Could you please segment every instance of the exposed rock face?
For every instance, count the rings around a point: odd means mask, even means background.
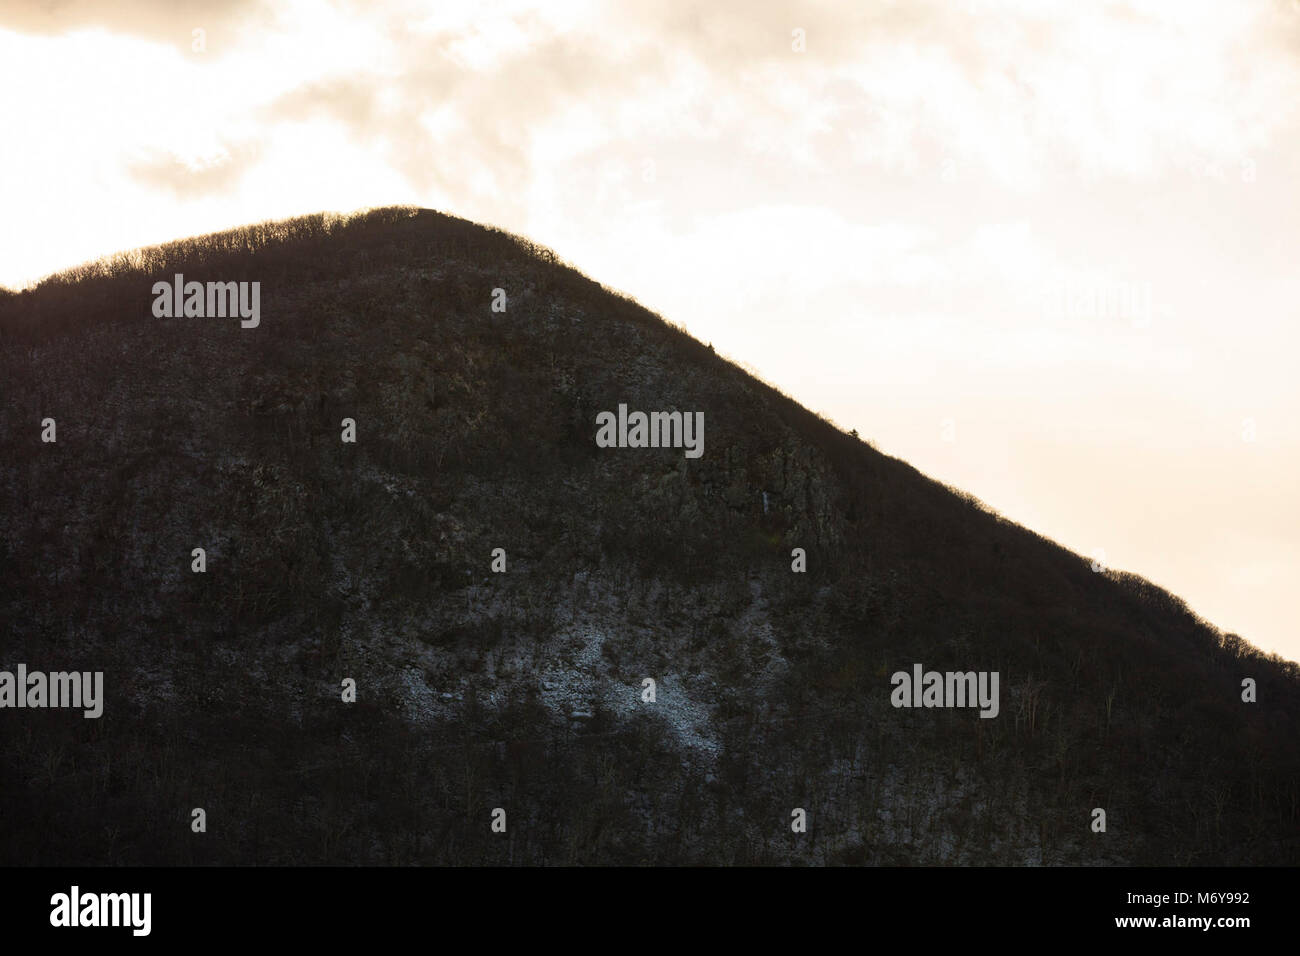
[[[1300,685],[1295,666],[1265,659],[1193,618],[1177,600],[1142,582],[1104,573],[831,426],[651,315],[516,240],[429,212],[387,211],[338,229],[292,225],[249,255],[205,253],[202,241],[152,253],[146,272],[82,277],[0,303],[0,502],[0,624],[5,665],[105,671],[105,714],[99,721],[0,710],[0,819],[32,821],[30,828],[0,827],[0,863],[409,862],[1295,863],[1294,793],[1300,782]],[[201,278],[262,282],[260,327],[150,316],[149,278],[173,268]],[[919,661],[944,671],[998,670],[1004,695],[999,716],[890,706],[890,675]],[[705,412],[706,452],[696,461],[671,448],[596,448],[595,416],[618,407]],[[211,839],[196,844],[185,824],[192,806],[207,808]],[[509,846],[488,827],[492,807],[509,808]],[[1259,704],[1240,702],[1242,677],[1260,681]],[[1110,833],[1089,832],[1091,809],[1110,812]],[[789,831],[793,807],[808,810],[808,833]],[[57,419],[58,443],[41,443],[39,422]],[[206,549],[207,571],[190,571],[194,547]],[[792,572],[792,549],[805,549],[808,572]],[[341,702],[343,679],[356,680],[356,703]],[[509,297],[505,314],[490,311],[495,288]],[[342,419],[355,421],[356,443],[341,442]]]

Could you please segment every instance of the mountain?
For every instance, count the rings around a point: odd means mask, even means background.
[[[1197,619],[1181,601],[1138,577],[1098,567],[839,429],[625,297],[610,292],[526,240],[428,210],[393,208],[259,225],[109,257],[0,299],[0,670],[16,673],[103,672],[101,717],[57,707],[0,707],[0,863],[17,864],[1296,864],[1300,849],[1300,668]],[[996,707],[920,707],[925,672],[977,675]],[[638,412],[678,413],[662,447],[637,447]]]

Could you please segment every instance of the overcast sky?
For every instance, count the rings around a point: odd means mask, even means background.
[[[501,226],[549,246],[598,281],[626,292],[848,429],[1063,544],[1169,587],[1214,624],[1300,660],[1292,591],[1300,577],[1297,236],[1300,202],[1300,0],[876,0],[872,2],[381,3],[232,0],[5,0],[0,5],[0,282],[12,286],[117,249],[298,213],[410,202]]]

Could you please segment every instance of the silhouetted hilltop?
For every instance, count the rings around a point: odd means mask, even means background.
[[[1062,863],[1295,864],[1300,846],[1300,668],[1201,622],[1176,598],[1136,577],[1103,570],[843,432],[628,299],[612,293],[523,239],[427,210],[390,208],[350,218],[309,216],[133,251],[60,274],[0,301],[0,670],[104,671],[103,717],[51,709],[0,711],[0,863]],[[998,672],[999,711],[893,706],[891,676],[919,665],[938,672]],[[704,414],[702,455],[676,447],[599,447],[598,415],[631,411]],[[158,317],[156,282],[171,286],[183,282],[259,284],[258,317]],[[192,809],[205,809],[207,833],[191,832]],[[491,832],[493,809],[506,810],[507,832]],[[794,809],[806,810],[807,833],[791,832]],[[1257,703],[1242,702],[1244,678],[1256,681]],[[1106,810],[1106,832],[1092,832],[1094,808]],[[356,703],[341,700],[344,680],[356,681]]]

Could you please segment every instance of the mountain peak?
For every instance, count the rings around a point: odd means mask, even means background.
[[[1,611],[9,669],[103,673],[103,716],[92,720],[51,712],[30,735],[0,745],[1,816],[57,816],[58,828],[5,830],[0,860],[57,863],[512,862],[1285,863],[1296,857],[1292,794],[1300,768],[1300,668],[1212,628],[1164,590],[1071,553],[848,434],[627,298],[609,291],[527,240],[432,211],[397,207],[261,224],[108,257],[1,297],[5,535],[0,537]],[[199,847],[156,824],[199,794],[220,807],[231,837]],[[486,822],[505,807],[514,836],[508,851]],[[796,808],[812,823],[802,840],[789,823]]]

